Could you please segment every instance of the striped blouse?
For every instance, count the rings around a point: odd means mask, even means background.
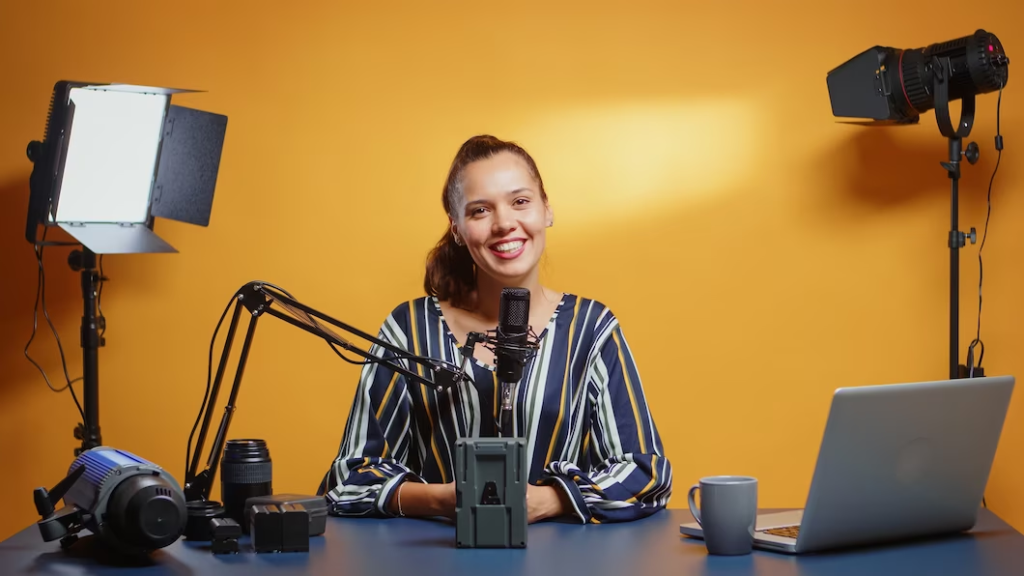
[[[643,518],[665,507],[671,496],[672,470],[647,403],[637,368],[617,318],[602,303],[566,293],[540,337],[540,349],[526,365],[513,404],[514,436],[527,438],[528,481],[532,484],[558,484],[572,497],[573,513],[581,523],[619,522]],[[472,358],[465,370],[471,381],[442,391],[413,382],[383,365],[367,364],[363,368],[338,455],[326,479],[326,496],[331,514],[341,516],[391,516],[385,507],[397,485],[408,478],[438,484],[454,481],[456,438],[498,436],[499,385],[494,367]],[[464,365],[457,341],[447,325],[436,297],[421,297],[396,307],[382,325],[378,338],[412,353]],[[374,344],[369,353],[379,357],[386,351]]]

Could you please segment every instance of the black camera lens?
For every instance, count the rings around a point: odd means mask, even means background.
[[[253,497],[272,495],[272,462],[265,440],[253,439],[228,440],[224,451],[221,469],[221,480],[222,498],[226,516],[235,520],[242,528],[244,533],[248,532],[248,520],[244,510],[246,499]]]

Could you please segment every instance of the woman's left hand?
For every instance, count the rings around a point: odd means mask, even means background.
[[[551,485],[539,486],[528,484],[526,496],[527,514],[528,523],[533,523],[548,518],[560,516],[566,512],[568,508],[566,497],[561,489]]]

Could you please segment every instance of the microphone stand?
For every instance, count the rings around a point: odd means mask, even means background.
[[[512,404],[513,390],[515,383],[504,381],[500,383],[502,402],[500,414],[498,433],[499,437],[510,437],[514,436],[512,422]]]
[[[417,356],[326,315],[295,300],[283,290],[256,281],[245,284],[235,295],[236,303],[203,419],[195,450],[185,476],[184,492],[190,516],[215,517],[220,504],[208,500],[212,484],[223,450],[258,319],[266,313],[325,340],[333,346],[338,346],[371,362],[381,364],[415,382],[441,390],[456,385],[466,377],[463,371],[454,369],[446,362],[426,357]],[[250,313],[250,317],[229,397],[204,470],[199,471],[200,458],[212,418],[213,412],[243,309]],[[374,356],[342,338],[323,323],[334,326],[370,342],[394,354],[388,358]],[[427,369],[427,375],[403,367],[401,360],[412,362]],[[285,313],[273,307],[276,303]]]

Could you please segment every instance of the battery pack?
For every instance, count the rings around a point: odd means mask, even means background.
[[[526,482],[526,438],[459,438],[456,442],[456,543],[458,548],[525,548],[527,544]]]
[[[294,494],[273,494],[269,495],[248,498],[245,502],[245,509],[250,511],[253,505],[264,505],[271,504],[280,506],[286,504],[300,504],[309,513],[309,537],[320,536],[325,532],[327,515],[327,505],[323,496],[314,496]]]

